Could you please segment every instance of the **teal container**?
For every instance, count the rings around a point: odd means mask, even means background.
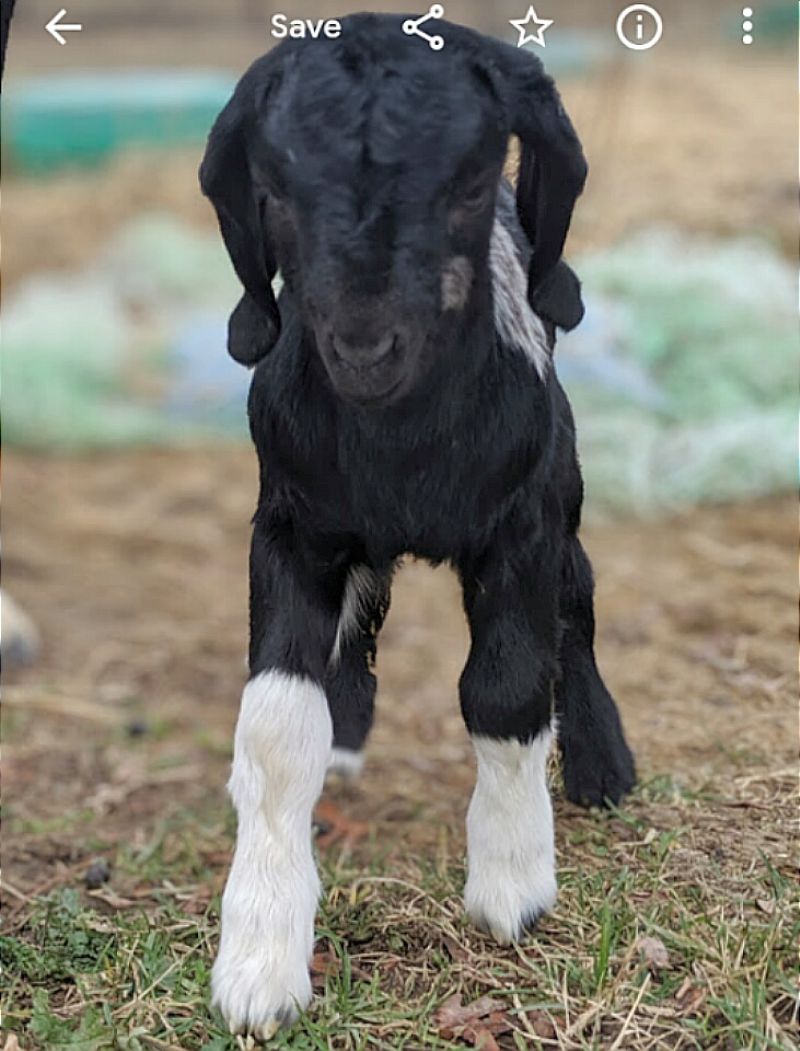
[[[173,146],[203,143],[215,118],[231,94],[236,79],[233,74],[221,71],[129,70],[50,75],[9,84],[3,94],[3,143],[7,162],[23,171],[42,172],[68,166],[94,166],[121,149],[132,145]]]

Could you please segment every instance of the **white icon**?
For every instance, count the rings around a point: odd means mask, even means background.
[[[632,50],[646,50],[656,45],[661,38],[663,31],[663,23],[659,12],[654,8],[644,4],[634,4],[623,10],[617,19],[616,30],[619,39],[624,46]]]
[[[66,9],[61,9],[45,26],[46,31],[61,45],[66,45],[66,40],[61,34],[68,31],[82,31],[82,24],[61,24],[60,21],[66,14]]]
[[[538,17],[533,6],[530,6],[524,19],[510,20],[510,24],[518,30],[519,34],[518,47],[522,47],[530,42],[545,48],[546,44],[544,37],[545,31],[553,24],[553,20],[542,19]],[[528,31],[533,26],[538,27],[532,32]]]
[[[751,45],[753,42],[752,32],[754,27],[752,20],[754,14],[753,9],[749,7],[745,7],[742,11],[743,20],[742,27],[743,35],[742,40],[745,45]]]
[[[437,51],[443,49],[445,42],[443,37],[437,34],[432,36],[422,31],[419,27],[432,19],[439,19],[443,17],[445,12],[444,7],[440,4],[433,4],[430,8],[427,14],[415,19],[409,19],[404,22],[402,28],[404,33],[410,36],[416,35],[427,41],[431,49]]]

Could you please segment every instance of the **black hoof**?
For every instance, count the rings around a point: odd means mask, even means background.
[[[597,750],[592,750],[589,742],[577,745],[565,741],[562,746],[563,772],[566,797],[573,803],[586,807],[596,806],[601,807],[616,806],[635,786],[636,774],[633,756],[624,739],[619,739],[612,747],[606,746]]]

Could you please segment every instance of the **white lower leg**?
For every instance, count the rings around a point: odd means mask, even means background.
[[[364,762],[364,757],[362,752],[347,748],[334,746],[329,757],[328,768],[329,773],[338,775],[345,780],[355,780],[360,776]]]
[[[552,736],[548,726],[529,745],[513,740],[499,740],[478,736],[472,737],[478,764],[477,782],[467,815],[467,860],[468,876],[465,891],[465,906],[472,920],[503,944],[520,939],[541,914],[553,907],[556,897],[554,837],[552,807],[546,776],[546,767]]]
[[[321,791],[331,746],[332,730],[327,702],[322,687],[310,680],[270,670],[255,677],[245,686],[235,738],[234,756],[229,788],[238,816],[237,846],[222,901],[221,941],[212,976],[213,999],[234,1032],[246,1031],[269,1037],[280,1024],[289,1023],[312,998],[308,967],[313,950],[314,920],[319,893],[319,882],[312,852],[311,827],[313,807]]]

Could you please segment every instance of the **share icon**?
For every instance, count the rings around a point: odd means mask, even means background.
[[[409,19],[404,22],[402,26],[403,32],[410,36],[416,35],[427,41],[431,49],[437,51],[443,49],[445,43],[444,38],[440,35],[430,35],[421,30],[420,26],[424,24],[431,19],[441,19],[444,15],[444,7],[440,4],[433,4],[430,8],[427,14],[415,19]]]

